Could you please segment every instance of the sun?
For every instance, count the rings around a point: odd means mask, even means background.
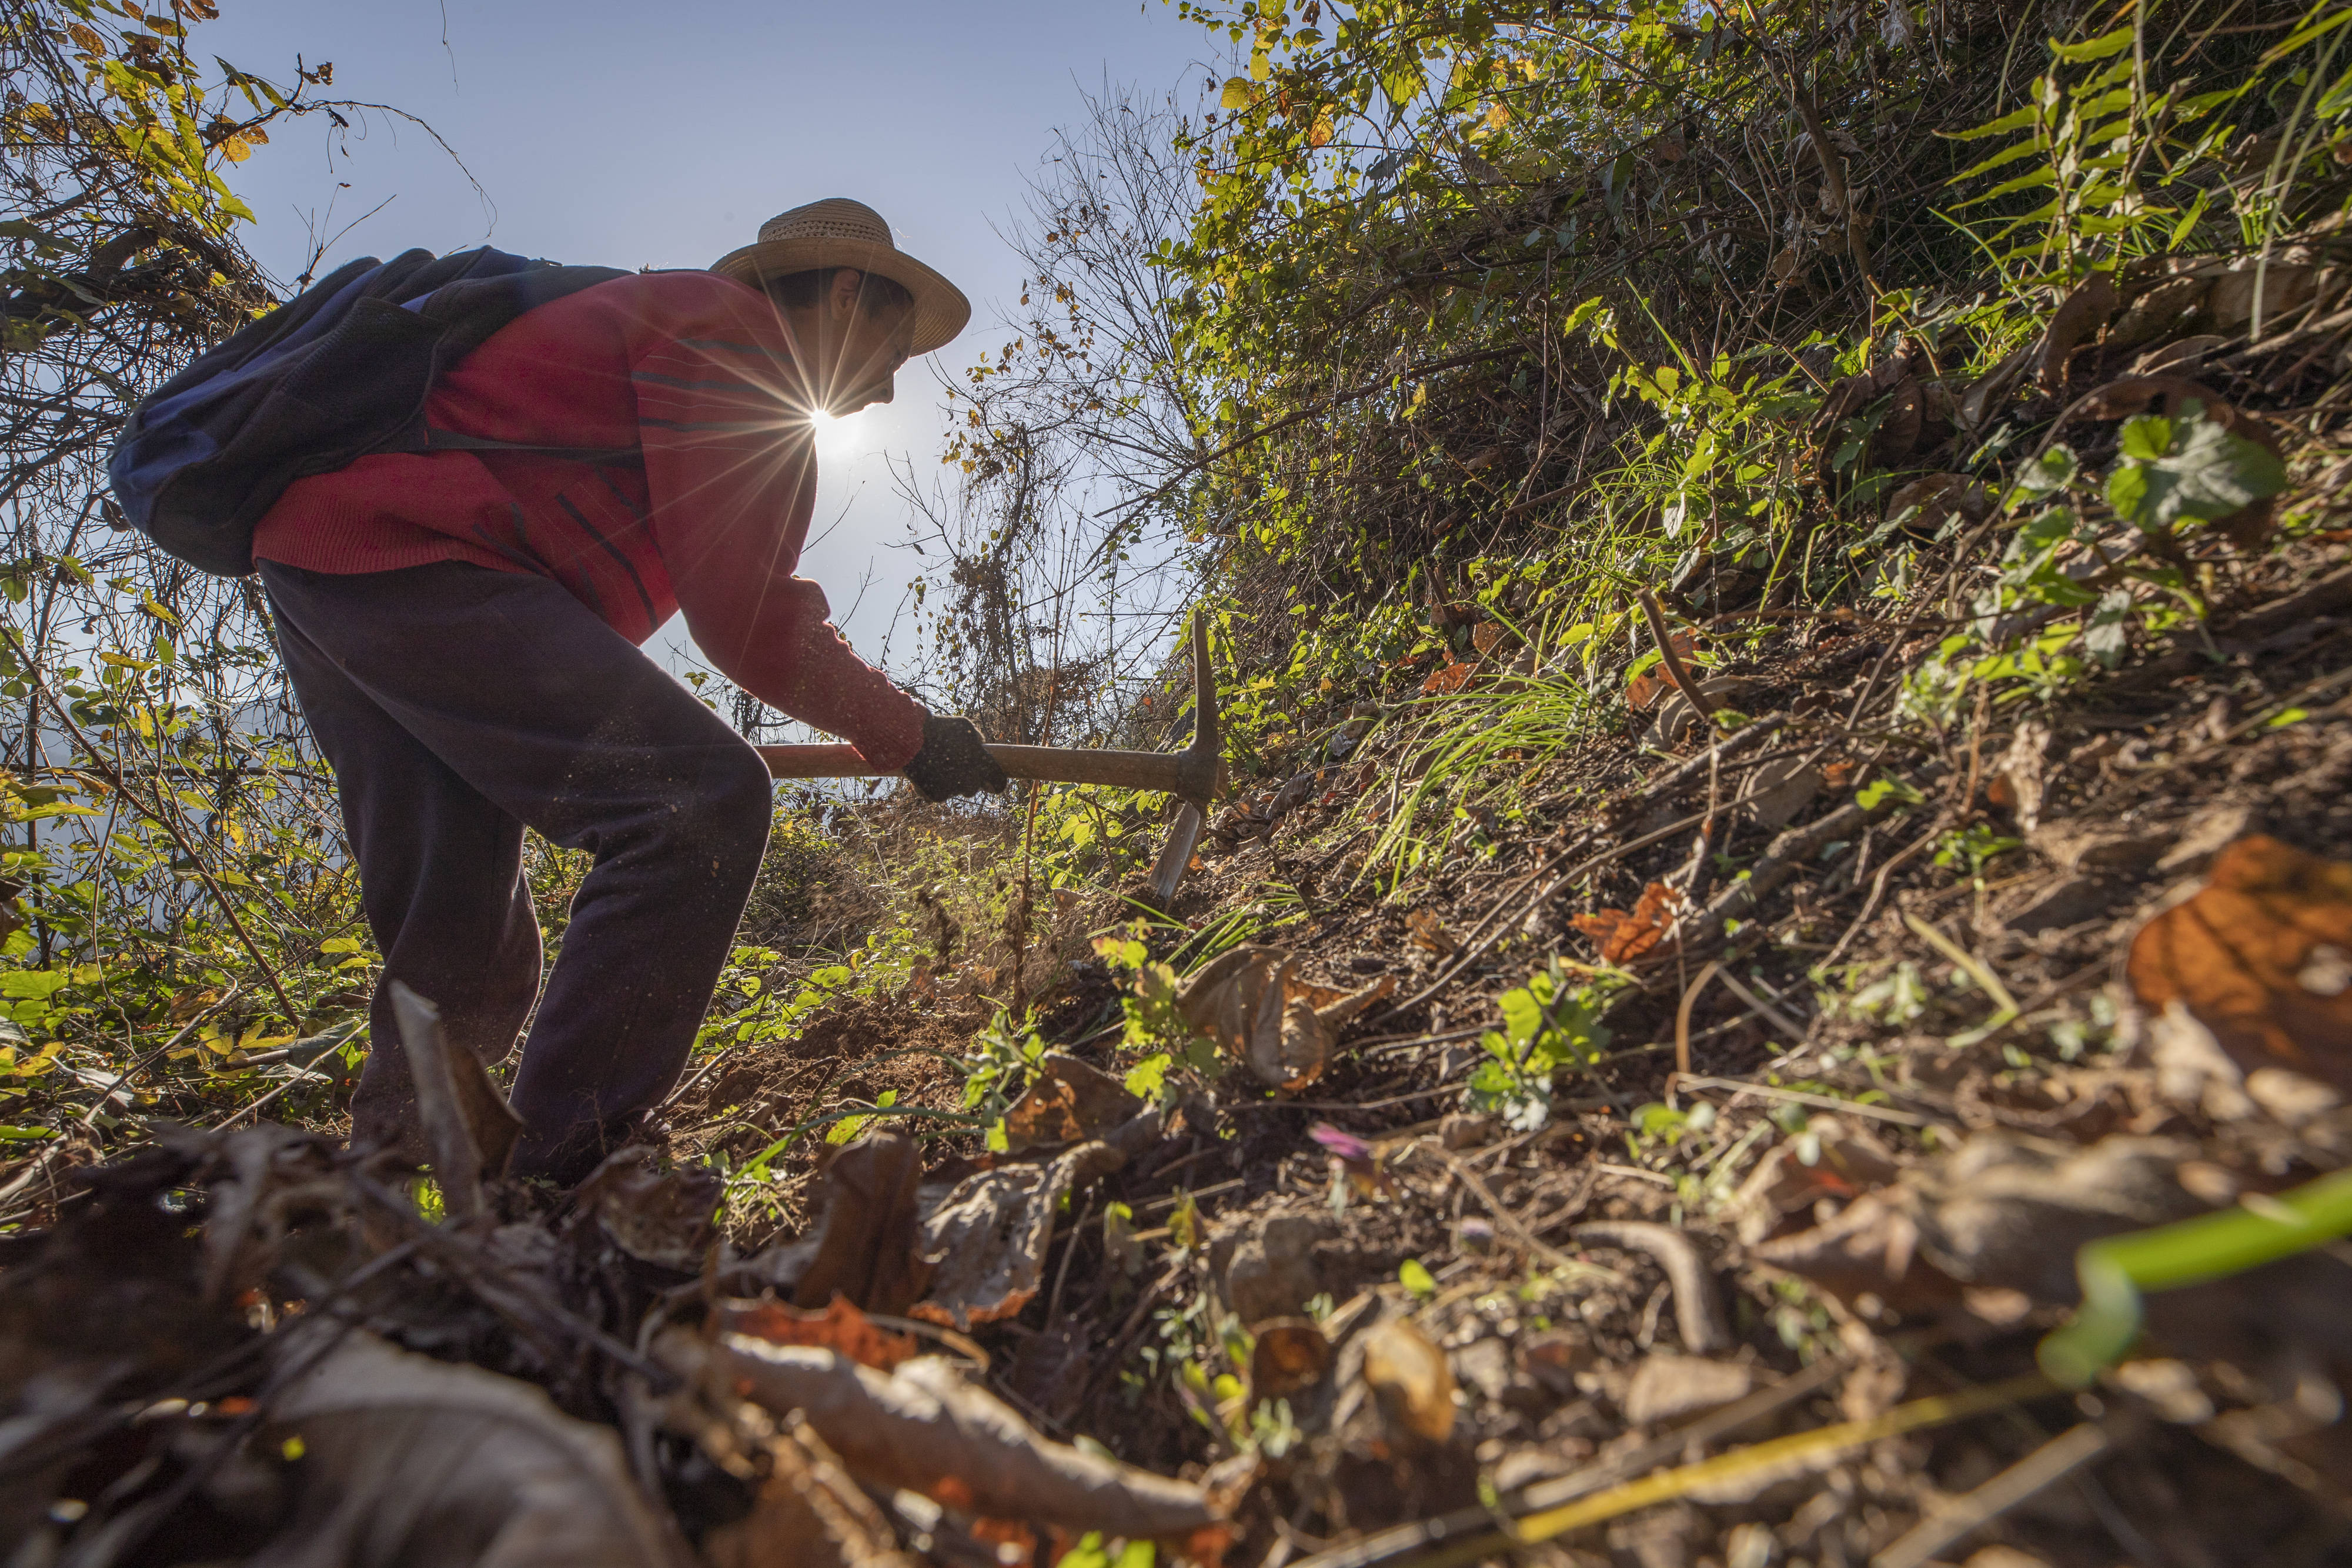
[[[817,410],[811,414],[812,432],[818,453],[824,456],[839,456],[849,451],[855,444],[860,423],[856,414],[838,415],[824,410]]]

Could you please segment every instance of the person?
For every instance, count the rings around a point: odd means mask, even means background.
[[[854,653],[831,623],[824,591],[795,573],[816,494],[813,419],[891,401],[898,368],[950,341],[969,319],[970,304],[948,279],[897,248],[887,223],[863,204],[835,198],[785,212],[707,270],[627,274],[536,307],[499,329],[436,381],[423,413],[436,450],[378,453],[291,485],[255,528],[253,554],[297,701],[337,781],[368,922],[385,962],[371,1013],[373,1044],[352,1103],[352,1142],[424,1155],[413,1090],[387,995],[397,979],[438,1007],[450,1041],[499,1063],[530,1025],[509,1093],[523,1126],[511,1171],[575,1184],[668,1092],[685,1064],[762,857],[772,812],[772,781],[754,749],[638,647],[677,611],[711,664],[768,706],[847,740],[872,768],[898,771],[934,801],[1007,786],[970,721],[931,713]],[[542,937],[521,862],[524,828],[591,856],[542,996]]]

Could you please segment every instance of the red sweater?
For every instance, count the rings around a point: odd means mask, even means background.
[[[498,331],[441,379],[425,406],[428,427],[468,436],[572,448],[641,448],[644,465],[594,465],[528,453],[457,451],[374,455],[293,485],[257,528],[256,557],[329,574],[363,574],[450,559],[554,579],[632,643],[641,643],[680,608],[696,642],[725,675],[774,708],[851,742],[872,766],[898,769],[920,748],[923,709],[854,653],[831,624],[822,588],[794,574],[817,489],[813,443],[795,360],[778,313],[757,291],[708,272],[665,272],[616,278],[536,308]]]

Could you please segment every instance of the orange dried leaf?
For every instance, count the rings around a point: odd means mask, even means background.
[[[1673,933],[1683,902],[1680,893],[1664,883],[1648,883],[1632,912],[1610,909],[1573,917],[1575,927],[1596,942],[1606,963],[1618,966],[1657,952]]]
[[[2241,1068],[2284,1067],[2352,1092],[2352,864],[2320,859],[2264,834],[2239,839],[2217,856],[2203,890],[2147,923],[2133,941],[2126,976],[2141,1005],[2157,1013],[2176,1000],[2210,1031]]]
[[[881,1329],[845,1297],[836,1293],[827,1307],[818,1312],[803,1312],[775,1301],[719,1302],[709,1321],[712,1333],[741,1334],[773,1344],[807,1346],[834,1350],[864,1365],[887,1372],[920,1352],[914,1338]]]
[[[1406,921],[1411,941],[1416,946],[1443,957],[1452,954],[1459,946],[1434,912],[1421,908],[1407,915]]]
[[[1420,689],[1423,695],[1449,695],[1459,691],[1465,685],[1477,666],[1474,661],[1450,663],[1440,667],[1425,679]]]
[[[1631,680],[1628,685],[1627,696],[1629,706],[1637,711],[1644,711],[1672,687],[1671,679],[1662,661]],[[1677,657],[1685,661],[1695,660],[1697,651],[1696,634],[1691,630],[1675,632],[1668,641]]]

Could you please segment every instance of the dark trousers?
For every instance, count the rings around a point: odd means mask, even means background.
[[[572,1183],[594,1166],[634,1113],[654,1104],[676,1082],[709,1001],[763,852],[771,813],[770,776],[751,748],[694,695],[551,580],[452,562],[361,575],[331,575],[266,562],[260,567],[286,667],[313,736],[335,772],[368,921],[387,966],[372,1009],[372,1048],[352,1104],[353,1141],[417,1148],[413,1086],[390,1009],[388,981],[398,978],[440,1008],[451,1040],[496,1064],[531,1022],[509,1097],[527,1125],[512,1169]],[[541,936],[520,862],[526,825],[558,845],[593,853],[543,998],[540,994]]]

